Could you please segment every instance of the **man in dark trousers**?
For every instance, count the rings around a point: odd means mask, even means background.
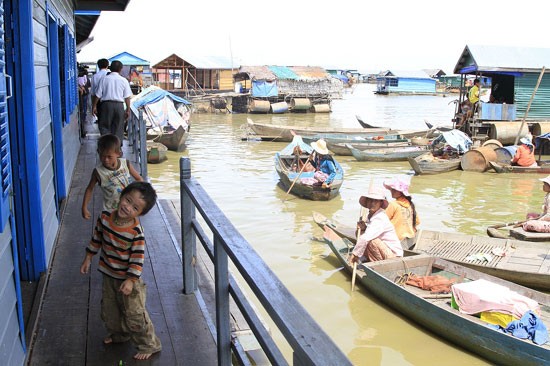
[[[132,93],[128,80],[120,75],[123,65],[120,61],[112,61],[110,68],[111,72],[104,77],[100,82],[97,88],[93,105],[93,114],[97,116],[97,108],[98,100],[101,100],[101,112],[98,118],[98,126],[101,135],[110,134],[116,135],[123,142],[124,128],[125,121],[130,117],[130,100]],[[123,105],[126,104],[126,111]]]
[[[109,60],[102,58],[97,61],[98,70],[93,76],[91,82],[92,86],[91,87],[92,103],[92,107],[94,104],[94,100],[97,99],[97,114],[94,114],[98,120],[101,113],[101,102],[96,95],[98,87],[102,79],[108,74]],[[97,123],[97,120],[94,122]]]

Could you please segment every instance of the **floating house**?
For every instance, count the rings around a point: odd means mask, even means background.
[[[498,104],[506,103],[508,105],[513,104],[516,112],[516,118],[523,118],[543,67],[548,64],[550,57],[550,49],[472,45],[466,45],[455,67],[454,72],[463,76],[474,75],[479,78],[484,77],[490,77],[491,93]],[[544,73],[530,108],[527,118],[531,120],[544,119],[550,119],[550,75]]]
[[[138,94],[141,90],[143,88],[150,86],[152,82],[152,75],[149,61],[140,58],[128,52],[123,52],[109,58],[110,63],[116,60],[122,62],[123,68],[121,75],[128,79],[132,88],[133,94]]]
[[[218,93],[226,91],[233,91],[234,87],[233,80],[233,72],[240,66],[233,59],[221,56],[202,56],[184,55],[184,53],[170,55],[152,66],[153,81],[154,85],[170,91],[176,94],[182,94],[188,97],[212,93]]]
[[[331,99],[341,95],[343,90],[343,82],[339,79],[335,78],[324,69],[320,67],[304,66],[241,66],[234,76],[234,80],[238,90],[246,95],[232,97],[233,112],[248,113],[281,113],[290,110],[296,112],[305,112],[309,111],[322,112],[329,112]]]
[[[20,1],[9,0],[1,3],[3,8],[3,18],[12,20],[0,23],[5,41],[0,44],[2,65],[0,89],[0,226],[0,361],[3,365],[24,365],[32,329],[26,309],[32,308],[32,300],[23,299],[22,293],[34,293],[43,275],[49,268],[65,201],[81,145],[77,85],[76,50],[87,42],[101,10],[124,11],[129,0],[105,1],[73,1],[65,0],[37,1],[24,0]]]
[[[386,70],[379,73],[376,78],[377,82],[377,87],[375,93],[385,95],[392,94],[415,95],[436,95],[436,80],[422,70],[416,71],[396,71]]]

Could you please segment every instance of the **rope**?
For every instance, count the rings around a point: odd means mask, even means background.
[[[404,268],[404,274],[398,276],[394,279],[394,283],[395,283],[400,286],[404,286],[405,284],[413,274],[413,272],[409,271],[409,269],[405,261],[401,258]]]

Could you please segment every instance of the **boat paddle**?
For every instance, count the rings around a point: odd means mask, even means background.
[[[351,291],[353,292],[355,287],[355,283],[357,270],[357,262],[356,260],[353,264],[352,278],[351,287]],[[361,232],[360,228],[357,228],[356,244],[358,243]],[[360,212],[360,220],[363,220],[364,212],[363,207],[361,207]]]
[[[285,201],[289,193],[304,170],[311,157],[311,154],[310,154],[305,162],[304,162],[302,167],[299,173],[296,177],[292,183],[290,187],[286,193],[285,197],[283,198],[283,202]]]
[[[487,227],[487,235],[491,237],[498,238],[509,238],[509,236],[503,234],[497,230],[503,228],[512,226],[513,227],[517,227],[526,222],[530,220],[524,220],[522,221],[517,221],[508,223],[491,225],[492,226]]]

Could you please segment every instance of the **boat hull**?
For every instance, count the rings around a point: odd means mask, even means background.
[[[158,142],[166,146],[168,150],[179,152],[186,150],[186,143],[189,133],[186,129],[181,126],[180,125],[177,129],[169,132],[165,132],[161,134],[151,135],[147,135],[147,140],[153,140],[154,142]]]
[[[406,161],[410,157],[415,157],[426,153],[427,151],[425,147],[418,146],[402,147],[383,149],[367,149],[362,151],[355,148],[348,144],[346,145],[350,150],[354,158],[358,161],[388,162],[399,161]]]
[[[367,289],[370,293],[414,322],[442,337],[494,363],[504,365],[536,365],[547,364],[550,357],[549,345],[540,345],[511,336],[490,328],[477,317],[464,314],[450,307],[450,296],[432,296],[429,291],[424,291],[409,285],[399,285],[394,282],[395,278],[411,272],[421,276],[428,274],[439,274],[451,278],[472,280],[483,279],[505,286],[518,293],[535,300],[541,304],[543,309],[541,316],[543,320],[549,319],[548,307],[550,303],[550,295],[534,291],[438,258],[424,255],[412,256],[414,257],[398,258],[376,262],[365,263],[359,266],[357,274],[359,284]],[[351,275],[352,269],[347,259],[350,245],[328,229],[325,233],[325,239],[331,249],[347,272]]]
[[[409,157],[408,160],[409,163],[415,172],[416,175],[429,174],[438,174],[459,169],[461,161],[460,157],[453,158],[447,159],[442,159],[435,157],[429,160],[424,159],[424,155],[421,155],[417,157]]]

